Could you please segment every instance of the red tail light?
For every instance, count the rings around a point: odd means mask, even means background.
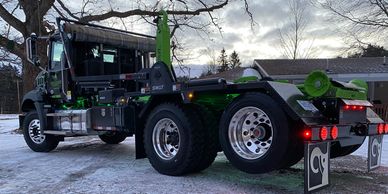
[[[326,127],[324,125],[322,128],[321,126],[320,133],[320,137],[322,140],[326,140],[328,136],[328,131]]]
[[[387,122],[384,126],[384,133],[388,133],[388,125]]]
[[[381,124],[378,124],[377,130],[378,134],[383,134],[384,132],[385,125],[383,123],[379,123]]]
[[[311,133],[311,129],[305,129],[303,132],[303,136],[305,140],[310,140],[312,135]]]
[[[345,110],[363,110],[366,108],[364,106],[350,105],[346,105],[342,108]]]
[[[337,139],[338,135],[338,128],[335,126],[334,125],[331,129],[331,130],[330,134],[332,139],[335,140],[333,139]]]

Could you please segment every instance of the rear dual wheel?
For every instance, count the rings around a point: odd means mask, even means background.
[[[204,149],[202,156],[198,156],[202,158],[197,166],[198,167],[193,168],[192,172],[199,172],[206,169],[207,168],[213,163],[217,155],[220,145],[219,146],[218,133],[218,120],[214,114],[209,109],[205,107],[200,105],[197,105],[192,107],[195,112],[195,114],[199,115],[201,121],[203,125],[204,130],[204,136],[205,140]]]
[[[206,132],[203,126],[202,120],[197,113],[197,109],[170,103],[166,103],[160,105],[153,110],[147,121],[144,134],[144,145],[147,156],[151,164],[159,173],[168,175],[177,176],[198,171],[204,167],[200,167],[203,162],[203,156],[205,152],[206,136]]]
[[[227,158],[236,168],[249,173],[263,173],[278,169],[283,167],[288,159],[290,152],[290,145],[294,137],[290,134],[290,130],[287,117],[281,108],[272,98],[267,95],[259,93],[248,93],[239,97],[227,107],[222,116],[220,123],[220,129],[219,133],[220,139],[220,143]]]

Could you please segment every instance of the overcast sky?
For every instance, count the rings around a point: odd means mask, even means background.
[[[185,61],[190,64],[206,64],[209,60],[209,49],[214,50],[217,56],[222,48],[225,48],[229,55],[233,50],[238,52],[244,65],[251,65],[254,59],[274,59],[287,58],[282,51],[279,35],[279,30],[286,31],[290,24],[290,18],[289,7],[286,0],[262,0],[258,1],[250,1],[250,9],[257,24],[252,31],[247,15],[244,12],[244,5],[239,1],[232,3],[225,9],[217,12],[222,20],[221,25],[223,29],[223,36],[217,33],[211,35],[211,39],[201,39],[194,34],[190,34],[186,35],[186,47],[192,51],[193,56],[191,60]],[[312,5],[309,0],[300,0],[306,4],[305,16],[307,24],[304,36],[306,46],[311,45],[312,50],[311,58],[334,58],[341,55],[345,56],[348,48],[354,39],[350,38],[346,27],[349,23],[341,21],[334,17],[332,13],[320,7]],[[371,37],[362,41],[388,47],[387,40],[377,40]]]
[[[243,4],[237,2],[233,3],[223,10],[218,13],[223,21],[221,25],[223,29],[223,36],[216,33],[212,35],[213,41],[209,40],[198,40],[198,37],[194,35],[189,35],[190,49],[194,50],[195,57],[188,63],[205,63],[209,60],[204,51],[208,48],[216,50],[218,54],[223,47],[230,53],[234,50],[238,52],[244,64],[251,64],[254,59],[264,59],[269,58],[274,59],[281,58],[285,58],[282,51],[279,35],[279,30],[283,30],[289,27],[290,23],[290,15],[288,9],[288,5],[285,0],[262,0],[258,1],[250,1],[250,8],[255,20],[258,23],[252,31],[248,18],[243,9]],[[316,7],[310,5],[306,8],[305,15],[307,24],[305,36],[306,44],[311,45],[313,49],[313,53],[311,57],[325,58],[338,56],[347,45],[343,40],[343,35],[336,23],[332,22],[330,13]]]

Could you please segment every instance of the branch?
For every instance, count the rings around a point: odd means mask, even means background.
[[[219,25],[215,20],[216,20],[213,16],[211,12],[212,11],[207,11],[208,14],[210,18],[212,23],[218,30],[221,35],[222,35],[222,29]],[[198,0],[200,3],[201,4],[203,5],[205,9],[208,9],[207,3],[206,5],[202,0]]]
[[[247,1],[248,0],[244,0],[245,10],[245,11],[249,17],[250,18],[251,28],[252,29],[254,28],[255,24],[259,24],[254,20],[252,12],[250,10],[249,5]]]
[[[40,12],[40,16],[44,16],[53,5],[55,1],[56,0],[40,0],[39,10]]]
[[[18,31],[23,34],[25,34],[26,30],[24,23],[19,20],[11,14],[4,8],[2,4],[0,4],[0,17],[6,22]]]
[[[376,3],[375,4],[382,10],[380,11],[384,11],[383,12],[388,18],[388,10],[386,6],[387,4],[388,6],[388,2],[383,1],[385,2],[382,1],[382,0],[376,0]]]
[[[65,16],[54,4],[53,6],[54,10],[61,16],[59,17],[65,18]]]
[[[0,36],[0,47],[1,47],[9,52],[14,54],[21,58],[25,58],[24,47],[20,44],[1,35]]]
[[[57,1],[63,10],[70,16],[78,20],[80,19],[80,18],[73,14],[64,4],[61,0],[57,0]]]
[[[365,15],[357,17],[352,14],[351,11],[359,11],[363,9],[360,4],[357,5],[353,7],[349,10],[345,10],[338,8],[338,9],[333,6],[331,2],[327,2],[325,3],[320,3],[321,6],[327,9],[337,15],[355,24],[376,27],[384,27],[382,28],[388,27],[388,23],[385,18],[381,19],[375,14],[381,14],[378,12],[370,13],[370,15]],[[380,10],[381,12],[386,13],[387,11],[385,6],[380,0],[376,0],[376,4],[369,0],[370,5],[368,6],[377,6]],[[365,10],[362,11],[369,13],[371,11]],[[368,17],[370,16],[374,17],[372,18]],[[379,3],[381,2],[382,4]]]
[[[0,64],[10,63],[18,65],[20,67],[22,65],[21,58],[14,55],[10,53],[6,50],[4,49],[0,49]]]
[[[79,18],[81,22],[101,21],[113,17],[123,18],[136,15],[143,16],[158,16],[159,12],[155,11],[151,11],[138,9],[128,11],[124,12],[120,12],[112,10],[103,14],[97,15],[90,15]],[[195,10],[191,11],[187,10],[167,10],[168,15],[169,14],[176,15],[199,15],[204,12],[210,12],[222,8],[228,4],[228,0],[223,1],[225,2],[215,5],[211,6],[207,8],[202,8]]]

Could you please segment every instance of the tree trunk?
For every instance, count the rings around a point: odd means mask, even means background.
[[[35,85],[35,79],[40,70],[36,67],[30,63],[25,60],[22,60],[23,66],[22,72],[23,86],[23,94],[25,94],[33,89]]]
[[[43,2],[46,4],[51,4],[55,1],[49,0],[47,1],[21,1],[26,17],[25,26],[26,24],[26,31],[23,35],[25,39],[29,37],[32,32],[39,36],[44,36],[49,35],[43,25],[43,17],[46,13],[46,10],[42,11],[45,5],[41,4],[39,8],[38,4]],[[35,83],[35,79],[37,75],[41,70],[37,67],[22,58],[23,68],[22,67],[23,90],[23,95],[30,91],[34,89]],[[40,40],[37,42],[38,56],[42,67],[45,68],[47,64],[47,40]]]

